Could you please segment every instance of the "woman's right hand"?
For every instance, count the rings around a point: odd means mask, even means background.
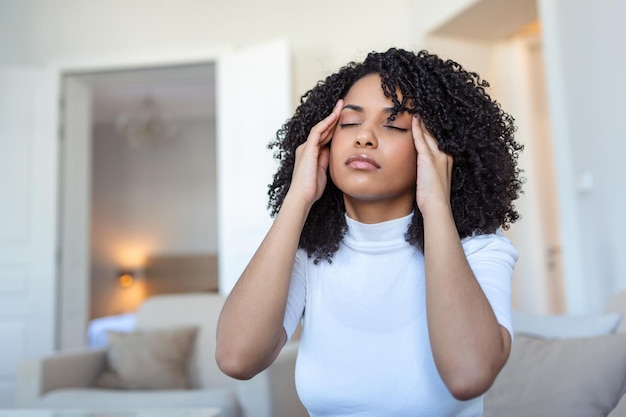
[[[339,99],[330,114],[325,118],[316,124],[311,130],[306,141],[296,149],[296,156],[291,185],[287,196],[298,197],[310,208],[321,196],[325,188],[327,180],[326,172],[329,164],[329,144],[334,134],[343,106],[343,100]]]
[[[312,128],[306,141],[297,148],[291,185],[282,206],[266,236],[230,293],[221,312],[217,330],[216,359],[219,367],[226,374],[239,379],[249,379],[268,367],[278,355],[287,339],[283,324],[293,267],[300,236],[307,214],[314,202],[320,198],[326,185],[329,160],[329,144],[336,128],[344,101],[339,100],[330,114]]]

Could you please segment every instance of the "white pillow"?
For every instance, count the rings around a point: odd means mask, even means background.
[[[613,334],[618,327],[622,319],[622,314],[618,313],[612,313],[585,315],[542,315],[513,311],[512,315],[513,327],[515,333],[532,335],[552,339],[592,337]]]

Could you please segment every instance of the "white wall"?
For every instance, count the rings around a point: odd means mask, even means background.
[[[626,31],[622,21],[626,13],[626,4],[608,0],[589,2],[582,0],[540,0],[539,5],[546,68],[547,84],[557,180],[560,232],[566,302],[566,310],[573,313],[600,312],[609,298],[618,291],[626,287],[626,269],[620,264],[620,255],[626,252],[626,245],[622,242],[626,226],[620,221],[626,205],[626,198],[618,171],[626,146],[624,133],[620,125],[622,110],[626,108],[626,84],[621,73],[626,60],[621,43]],[[454,49],[457,41],[429,39],[429,44],[446,51],[455,50],[454,57],[467,67],[476,70],[492,82],[496,97],[500,95],[498,80],[490,76],[488,51],[478,45]],[[546,258],[543,249],[522,248],[521,259],[517,272],[525,276],[531,275],[537,264],[523,265],[524,259],[532,258],[538,261]],[[525,206],[529,196],[525,196],[518,202],[523,218],[519,226],[540,220],[532,217],[536,210]],[[532,303],[525,302],[526,309],[541,311],[541,301],[547,294],[537,293]],[[542,181],[540,170],[527,166],[526,176],[533,181]],[[520,125],[528,115],[510,109]],[[521,139],[529,133],[519,130],[517,136]],[[584,188],[591,179],[591,188]]]
[[[215,120],[191,119],[177,121],[181,129],[181,137],[173,143],[147,144],[134,148],[119,135],[110,124],[94,128],[93,160],[91,257],[92,255],[91,316],[95,317],[133,310],[142,298],[140,285],[125,289],[120,288],[114,280],[118,269],[141,269],[148,255],[170,254],[217,253],[217,184],[216,175]]]
[[[303,2],[280,0],[260,2],[238,0],[223,2],[200,0],[125,1],[87,2],[76,0],[0,0],[0,64],[41,64],[71,58],[130,55],[157,50],[174,50],[246,45],[277,37],[286,37],[292,46],[293,64],[294,101],[318,80],[350,59],[360,59],[365,52],[390,46],[422,48],[425,33],[474,1],[466,0],[392,0],[387,2],[354,0]],[[626,147],[621,121],[626,98],[626,86],[620,73],[626,60],[620,40],[625,38],[626,27],[622,21],[626,13],[626,3],[612,0],[539,0],[543,29],[551,113],[558,167],[564,258],[569,259],[565,267],[569,311],[577,312],[600,309],[609,295],[626,286],[626,274],[619,260],[626,249],[622,239],[626,225],[620,220],[626,204],[618,171]],[[578,193],[576,181],[586,174],[593,178],[593,189],[586,193]]]
[[[229,45],[239,47],[280,37],[286,37],[292,46],[293,62],[294,102],[320,79],[352,59],[360,59],[369,51],[393,46],[419,48],[425,31],[471,0],[451,0],[434,2],[426,0],[391,0],[384,2],[373,0],[324,0],[308,1],[275,0],[261,1],[239,0],[224,1],[194,0],[138,0],[134,1],[116,0],[86,2],[78,0],[0,0],[0,65],[24,63],[40,64],[52,61],[85,57],[132,55],[158,50],[194,50]]]

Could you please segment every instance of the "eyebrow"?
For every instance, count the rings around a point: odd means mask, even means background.
[[[346,109],[348,109],[359,112],[363,112],[364,111],[363,107],[357,105],[351,104],[347,104],[343,107],[342,111]],[[391,107],[385,107],[387,108],[383,108],[383,112],[386,113],[390,113],[390,115],[393,111],[393,108]]]

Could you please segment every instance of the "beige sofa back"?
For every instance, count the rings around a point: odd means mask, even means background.
[[[192,388],[234,387],[236,381],[222,373],[217,366],[215,359],[215,340],[217,323],[225,298],[215,293],[193,293],[191,294],[159,295],[146,299],[139,309],[137,315],[137,329],[148,329],[195,325],[199,328],[189,363],[189,377]]]

